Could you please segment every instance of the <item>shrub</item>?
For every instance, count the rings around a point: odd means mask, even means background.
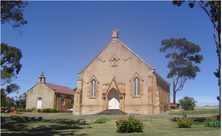
[[[181,106],[184,110],[194,110],[195,105],[196,106],[195,102],[196,103],[198,102],[194,100],[194,98],[186,96],[184,98],[179,100],[179,102]]]
[[[35,110],[35,108],[31,108],[33,109],[27,109],[26,112],[31,112]]]
[[[117,129],[116,131],[122,133],[138,132],[142,132],[143,128],[144,129],[146,125],[147,124],[143,125],[142,121],[137,118],[128,117],[130,118],[126,119],[128,118],[123,118],[117,119],[116,123]]]
[[[55,109],[49,109],[51,110],[49,111],[54,113],[58,111],[54,108]]]
[[[52,113],[59,112],[54,108],[55,109],[48,108],[46,109],[42,109],[42,112],[47,113],[54,112]]]
[[[46,112],[50,112],[51,110],[52,109],[48,108],[47,107]]]
[[[26,112],[31,112],[31,109],[26,109]]]
[[[98,124],[106,123],[106,121],[111,121],[109,119],[103,118],[102,119],[98,119],[93,123]]]
[[[46,109],[42,109],[42,112],[47,112]]]
[[[193,122],[193,121],[194,120],[189,117],[187,117],[187,119],[186,117],[184,121],[182,118],[177,119],[176,117],[176,119],[177,123],[179,128],[190,128]]]
[[[219,120],[218,116],[212,116],[205,118],[206,119],[205,122],[204,122],[206,127],[221,127],[221,122]]]
[[[41,109],[38,109],[37,112],[41,112]]]

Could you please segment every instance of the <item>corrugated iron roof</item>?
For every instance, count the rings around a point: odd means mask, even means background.
[[[57,85],[46,83],[46,85],[57,92],[61,93],[70,94],[74,94],[75,93],[71,88],[63,86]]]

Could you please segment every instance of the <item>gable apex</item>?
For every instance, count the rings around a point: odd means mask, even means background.
[[[114,28],[114,30],[112,32],[112,38],[113,40],[118,39],[118,34],[119,36],[118,30]]]
[[[118,43],[119,43],[132,53],[133,55],[141,61],[152,70],[156,71],[154,70],[156,69],[152,67],[148,64],[136,54],[128,47],[118,39],[117,40],[118,36],[118,30],[114,28],[114,30],[112,32],[112,36],[113,38],[113,33],[116,32],[117,34],[116,38],[114,41],[113,39],[102,49],[90,63],[79,73],[78,72],[79,76],[91,63],[92,65],[92,61],[93,63],[99,55],[109,46],[113,46],[112,45],[113,42]],[[117,61],[120,60],[115,53],[114,53],[112,57],[110,58],[112,59],[108,59],[108,61],[110,61],[114,59],[114,57]],[[103,64],[106,60],[104,60],[98,59],[98,61],[100,60]],[[130,58],[132,59],[131,56]]]

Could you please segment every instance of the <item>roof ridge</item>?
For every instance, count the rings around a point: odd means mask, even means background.
[[[70,87],[59,85],[50,83],[46,83],[44,84],[49,84],[58,86],[70,88],[71,89]]]
[[[70,87],[62,86],[60,85],[51,84],[51,83],[45,83],[45,85],[52,89],[53,90],[57,92],[60,92],[60,93],[67,93],[70,94],[70,91],[71,91],[71,93],[75,93],[73,90],[73,89],[71,89]],[[64,90],[66,90],[65,92]],[[63,91],[62,91],[63,90]],[[68,92],[67,92],[68,91]]]
[[[104,51],[102,50],[106,50],[105,49],[112,41],[112,40],[101,50],[103,51],[100,51],[94,59],[82,70],[79,74],[83,72],[95,59]]]
[[[122,46],[123,45],[132,53],[146,65],[153,70],[154,70],[156,69],[152,67],[141,58],[135,53],[127,46],[121,41],[118,39],[117,39],[121,44],[122,42]]]

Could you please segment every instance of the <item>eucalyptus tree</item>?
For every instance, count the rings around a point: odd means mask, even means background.
[[[171,70],[170,71],[167,76],[167,78],[173,78],[173,102],[176,103],[176,94],[177,92],[182,90],[186,81],[193,79],[195,79],[196,75],[196,72],[200,72],[200,68],[196,65],[200,64],[203,59],[203,56],[196,53],[200,52],[201,48],[193,43],[188,41],[184,38],[182,38],[176,39],[172,38],[170,39],[165,39],[161,41],[162,48],[158,51],[168,53],[164,56],[167,58],[171,59],[171,61],[169,62],[167,67]]]
[[[1,99],[2,101],[6,98],[7,94],[18,91],[19,87],[17,84],[13,83],[12,84],[13,79],[17,78],[17,75],[21,69],[22,65],[21,66],[20,60],[22,57],[22,55],[21,50],[15,47],[10,46],[4,43],[1,43]]]
[[[4,43],[1,43],[1,103],[5,101],[6,99],[7,94],[18,91],[20,87],[16,84],[11,82],[17,77],[17,75],[21,69],[22,65],[21,66],[20,59],[22,58],[22,54],[20,49],[16,48],[17,47],[10,46]],[[6,0],[8,1],[1,1],[1,24],[5,24],[6,23],[10,24],[13,28],[17,30],[21,33],[22,32],[15,28],[17,28],[28,23],[23,17],[24,9],[28,4],[28,2],[20,0],[10,1]]]
[[[221,116],[221,0],[205,0],[207,1],[201,0],[189,0],[188,3],[190,7],[191,8],[196,7],[196,6],[201,8],[206,13],[213,25],[213,37],[215,42],[217,55],[218,57],[218,67],[214,73],[214,74],[218,79],[219,91],[219,95],[217,98],[219,101],[219,113]],[[172,0],[173,4],[178,6],[178,7],[182,5],[186,0]]]
[[[13,28],[17,28],[28,23],[23,17],[23,13],[24,11],[23,9],[29,4],[25,1],[20,0],[17,0],[13,1],[1,1],[1,24],[8,23],[11,25],[12,25]]]

